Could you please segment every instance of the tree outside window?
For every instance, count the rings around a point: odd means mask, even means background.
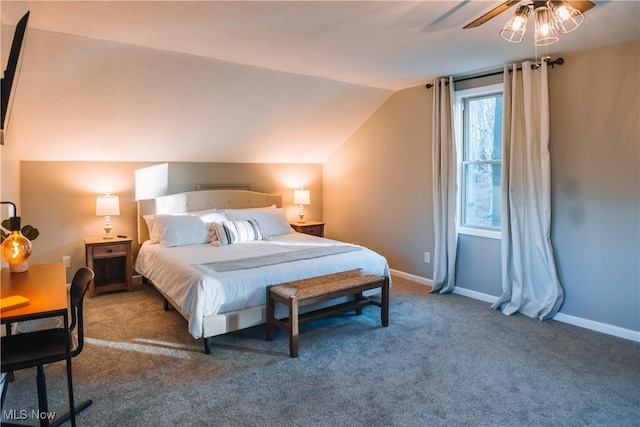
[[[461,170],[460,225],[464,227],[479,228],[494,230],[500,230],[501,167],[502,153],[502,93],[493,93],[476,96],[470,96],[462,98],[463,118],[462,153]]]

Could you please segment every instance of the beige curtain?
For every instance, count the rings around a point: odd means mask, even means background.
[[[492,308],[501,310],[508,315],[518,312],[541,320],[553,317],[563,303],[563,291],[558,278],[550,236],[551,216],[549,133],[549,102],[547,65],[532,70],[532,62],[523,62],[521,73],[514,64],[511,76],[506,66],[504,72],[503,151],[501,216],[502,281],[503,293]]]
[[[454,89],[453,78],[441,78],[434,84],[432,152],[435,244],[433,262],[433,284],[431,292],[438,292],[442,293],[451,292],[455,286],[455,270],[457,246],[456,213],[456,152],[454,135],[453,112],[453,93]]]

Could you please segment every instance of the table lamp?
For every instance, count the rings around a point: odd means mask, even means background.
[[[293,203],[299,205],[299,221],[297,222],[303,223],[305,222],[304,217],[305,214],[304,209],[304,205],[310,205],[310,190],[303,190],[302,188],[299,190],[294,190],[294,198]]]
[[[32,251],[32,245],[29,239],[24,236],[21,231],[21,218],[15,215],[17,212],[15,205],[11,202],[2,202],[2,204],[9,204],[13,206],[13,216],[9,218],[9,233],[2,241],[1,249],[2,257],[8,262],[11,273],[18,273],[28,271],[28,263],[26,262]]]
[[[104,230],[105,234],[103,236],[104,239],[109,239],[114,237],[111,233],[112,228],[111,221],[111,216],[116,215],[120,215],[119,202],[119,196],[111,196],[107,192],[105,196],[98,196],[96,200],[96,216],[104,216]]]

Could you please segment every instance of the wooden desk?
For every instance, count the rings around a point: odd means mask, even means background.
[[[58,263],[30,265],[28,271],[20,273],[10,273],[8,268],[2,268],[1,273],[1,284],[0,297],[19,295],[29,299],[28,305],[0,312],[0,319],[2,324],[8,324],[21,321],[58,316],[62,316],[64,321],[64,328],[68,330],[68,296],[66,284],[66,275],[64,263]],[[44,373],[41,366],[38,366],[36,379],[38,391],[39,412],[43,414],[48,414],[48,406]],[[67,359],[68,369],[70,369],[71,358],[70,353],[70,343],[67,341]],[[49,419],[44,418],[40,420],[40,426],[50,426]],[[75,416],[74,412],[70,416],[73,425],[75,425]]]
[[[29,270],[22,273],[10,273],[8,268],[2,268],[1,273],[1,284],[0,297],[4,298],[10,296],[19,295],[29,299],[28,305],[0,312],[0,319],[2,324],[47,317],[60,316],[67,318],[68,298],[66,283],[66,273],[64,263],[58,263],[30,265]]]

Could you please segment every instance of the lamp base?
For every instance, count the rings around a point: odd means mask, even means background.
[[[10,273],[20,273],[28,271],[29,265],[28,261],[23,261],[23,262],[15,264],[9,264],[9,267]]]
[[[114,237],[111,233],[112,227],[110,220],[110,216],[105,216],[104,231],[103,239],[111,239]]]

